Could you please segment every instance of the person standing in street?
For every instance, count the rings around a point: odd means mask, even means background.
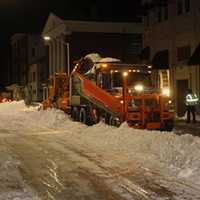
[[[191,113],[193,118],[193,123],[196,123],[196,105],[198,104],[199,100],[196,94],[192,92],[192,89],[188,89],[187,92],[185,99],[186,110],[187,114],[187,123],[190,123],[191,117]]]

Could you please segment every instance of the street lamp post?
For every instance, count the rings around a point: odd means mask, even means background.
[[[52,40],[53,39],[58,42],[59,42],[67,47],[67,73],[69,77],[70,75],[70,48],[69,43],[61,40],[55,39],[57,38],[52,38],[49,36],[44,36],[44,40],[47,41],[47,42]]]
[[[124,72],[123,75],[123,105],[124,117],[123,115],[124,119],[125,121],[126,119],[127,108],[128,104],[127,99],[128,85],[128,74],[129,76],[128,72]]]

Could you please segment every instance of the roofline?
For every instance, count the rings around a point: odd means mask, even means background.
[[[140,21],[140,23],[131,22],[133,23],[127,22],[112,22],[94,21],[80,21],[68,20],[64,20],[64,24],[65,24],[67,29],[72,32],[99,32],[122,33],[130,33],[143,32],[143,25]]]
[[[128,24],[126,25],[135,24],[142,24],[142,22],[133,22],[135,21],[131,22],[119,22],[105,21],[96,21],[82,20],[64,20],[66,19],[62,20],[67,23],[75,23],[73,22],[80,23],[95,23],[99,24],[97,23],[102,24]]]
[[[143,33],[143,23],[141,22],[113,22],[97,21],[93,21],[73,20],[66,20],[59,17],[53,13],[50,13],[50,14],[45,25],[43,30],[42,33],[43,37],[46,33],[45,30],[49,31],[48,32],[58,29],[55,27],[52,29],[48,30],[48,23],[50,19],[50,18],[54,18],[55,20],[59,20],[59,24],[66,27],[65,28],[66,32],[72,33],[75,32],[91,32],[96,33],[94,32],[101,33],[119,33],[124,34],[122,33],[128,34],[132,34],[136,33],[141,34]]]
[[[12,35],[10,40],[14,40],[18,38],[23,37],[27,35],[26,33],[15,33],[13,36]]]
[[[41,34],[39,33],[15,33],[12,37],[11,35],[10,41],[13,41],[20,38],[27,36],[41,36]]]

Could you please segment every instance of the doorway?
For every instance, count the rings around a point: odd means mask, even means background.
[[[188,87],[188,80],[186,79],[182,80],[177,80],[177,103],[176,101],[177,105],[177,115],[180,117],[184,116],[185,112],[185,97]]]

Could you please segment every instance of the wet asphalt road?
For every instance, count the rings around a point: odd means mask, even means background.
[[[154,200],[160,199],[167,200],[176,200],[184,197],[185,200],[200,199],[200,195],[199,188],[183,182],[178,181],[173,177],[166,176],[156,169],[152,169],[144,168],[138,161],[124,163],[120,165],[108,165],[108,158],[104,157],[104,154],[98,154],[86,146],[77,146],[74,141],[69,141],[65,133],[56,134],[52,132],[31,133],[29,134],[17,133],[17,135],[11,131],[9,134],[5,133],[0,135],[0,145],[6,147],[12,155],[20,162],[19,169],[25,181],[35,192],[42,200],[98,200]],[[116,160],[118,155],[111,155],[110,159],[115,156]],[[119,155],[120,160],[125,155]]]
[[[179,121],[175,123],[174,132],[179,135],[187,134],[191,134],[191,135],[200,137],[200,122],[193,123],[191,122],[192,123],[187,123],[184,121]]]

